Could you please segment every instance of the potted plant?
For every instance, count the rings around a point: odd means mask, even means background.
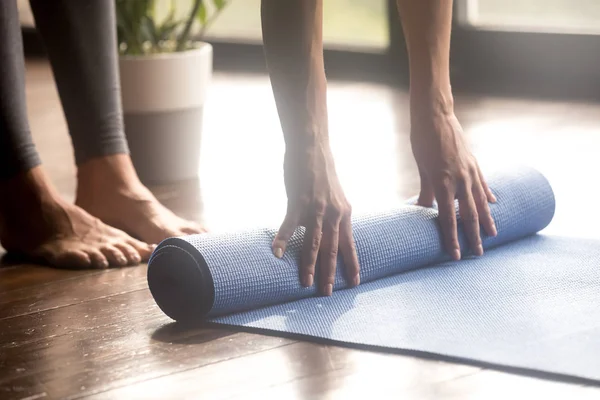
[[[186,2],[179,0],[116,0],[117,24],[122,101],[126,135],[129,143],[132,160],[141,180],[148,184],[171,182],[197,178],[199,171],[200,145],[202,129],[203,109],[212,74],[213,49],[211,45],[203,40],[207,29],[227,4],[227,0],[194,0]],[[181,9],[182,4],[187,4],[186,9]]]

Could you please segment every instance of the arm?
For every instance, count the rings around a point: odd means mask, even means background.
[[[272,86],[283,132],[286,148],[284,167],[284,177],[288,199],[287,214],[273,243],[273,253],[281,258],[286,250],[287,242],[299,225],[306,226],[300,266],[301,281],[306,286],[312,286],[317,258],[320,255],[320,293],[331,295],[334,279],[338,248],[344,261],[348,281],[351,286],[359,283],[359,267],[351,227],[351,210],[337,177],[333,158],[329,144],[326,96],[326,80],[323,58],[322,31],[322,0],[262,0],[261,9],[264,48]]]
[[[469,150],[463,136],[462,129],[454,114],[450,77],[450,41],[452,17],[452,0],[397,0],[409,56],[410,86],[411,142],[421,179],[420,205],[430,207],[437,198],[441,228],[447,250],[456,261],[461,257],[454,204],[455,197],[459,202],[459,211],[470,246],[475,255],[483,254],[480,235],[480,223],[489,235],[496,236],[496,229],[487,203],[496,201],[485,181],[476,160]]]

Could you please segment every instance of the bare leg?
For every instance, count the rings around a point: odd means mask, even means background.
[[[111,225],[128,232],[146,242],[156,244],[168,237],[199,233],[205,231],[196,224],[179,217],[162,205],[158,201],[152,194],[139,180],[128,155],[123,154],[103,158],[93,159],[79,167],[78,177],[77,204],[99,218]]]
[[[148,243],[157,243],[168,237],[201,232],[201,228],[194,223],[182,219],[163,206],[139,180],[130,159],[123,127],[118,67],[114,0],[30,0],[36,22],[49,54],[73,143],[78,170],[78,184],[76,204],[110,225],[122,229]]]
[[[153,248],[130,237],[122,231],[109,227],[80,208],[64,201],[52,186],[43,170],[30,134],[26,108],[23,52],[17,7],[15,1],[0,1],[0,241],[5,249],[57,267],[74,268],[120,266],[136,263],[148,258]]]
[[[23,255],[39,262],[61,268],[106,268],[110,266],[122,266],[138,263],[149,258],[153,247],[132,238],[122,231],[106,225],[80,208],[63,200],[50,183],[41,166],[37,166],[11,179],[0,182],[0,241],[7,251]]]

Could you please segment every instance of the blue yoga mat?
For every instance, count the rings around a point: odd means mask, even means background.
[[[282,260],[271,254],[271,244],[277,229],[259,229],[242,232],[198,235],[167,239],[158,246],[149,261],[148,282],[152,295],[165,314],[178,321],[204,321],[263,332],[299,335],[303,337],[393,351],[406,351],[472,362],[600,382],[600,241],[551,236],[539,234],[553,219],[555,208],[554,192],[544,176],[534,169],[521,167],[488,176],[487,180],[498,201],[490,206],[498,231],[497,237],[482,236],[485,253],[482,257],[464,256],[460,262],[451,261],[443,250],[437,210],[408,204],[387,212],[354,217],[353,228],[361,270],[361,286],[348,289],[343,274],[343,264],[339,259],[333,296],[318,297],[316,286],[304,289],[299,282],[298,269],[303,230],[299,228]],[[461,248],[468,251],[466,239],[459,222]]]

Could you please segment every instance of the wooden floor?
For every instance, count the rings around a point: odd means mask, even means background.
[[[146,266],[100,271],[64,271],[29,265],[0,267],[0,399],[79,398],[108,399],[254,398],[295,399],[401,398],[410,399],[600,398],[600,389],[527,377],[456,364],[356,350],[231,331],[179,328],[157,308],[147,288]],[[159,198],[184,216],[203,220],[211,230],[235,229],[250,225],[278,224],[285,210],[285,194],[281,177],[283,144],[267,78],[263,77],[216,74],[207,107],[200,182],[154,188]],[[557,215],[549,229],[572,235],[597,237],[600,161],[600,105],[457,96],[457,113],[484,168],[507,162],[525,162],[542,170],[551,180],[557,192]],[[330,105],[332,141],[341,178],[356,212],[388,207],[417,192],[418,180],[408,141],[407,94],[372,84],[330,82]],[[28,63],[27,91],[32,130],[50,175],[63,195],[72,200],[74,187],[73,159],[66,127],[49,68],[44,62]]]

